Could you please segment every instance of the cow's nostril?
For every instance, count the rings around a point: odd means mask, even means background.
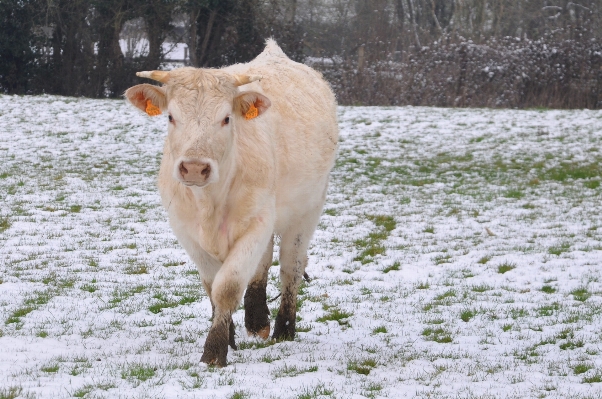
[[[211,171],[211,167],[208,163],[205,168],[201,171],[201,174],[206,178],[207,178]]]
[[[188,174],[188,168],[187,170],[183,163],[184,162],[180,163],[179,169],[180,173],[183,177],[187,174]]]

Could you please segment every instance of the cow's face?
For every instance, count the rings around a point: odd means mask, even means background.
[[[187,186],[203,187],[220,180],[220,171],[228,160],[237,134],[245,129],[243,125],[266,111],[270,105],[270,100],[257,92],[240,92],[238,86],[258,79],[258,77],[240,76],[233,76],[218,70],[205,70],[190,68],[184,68],[168,72],[139,73],[144,77],[150,77],[165,83],[163,87],[144,84],[129,88],[125,94],[130,102],[151,116],[166,112],[168,120],[168,146],[166,150],[174,161],[172,177]]]

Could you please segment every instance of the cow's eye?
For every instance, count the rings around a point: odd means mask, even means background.
[[[230,121],[230,117],[227,117],[223,120],[222,125],[228,125]]]
[[[171,114],[168,116],[168,119],[171,124],[172,122],[173,124],[174,120]]]

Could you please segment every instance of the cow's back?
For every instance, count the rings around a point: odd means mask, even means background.
[[[242,91],[249,90],[261,92],[271,100],[272,106],[268,112],[256,121],[258,127],[265,130],[273,137],[276,157],[276,199],[278,211],[277,230],[279,226],[284,229],[294,215],[302,216],[303,210],[322,206],[329,173],[334,163],[338,138],[338,128],[336,114],[336,101],[331,89],[319,73],[305,65],[290,60],[273,40],[268,40],[265,50],[254,60],[247,64],[233,65],[224,69],[232,73],[262,75],[261,81],[241,87]]]

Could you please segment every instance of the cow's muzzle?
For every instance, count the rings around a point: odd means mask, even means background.
[[[218,168],[216,162],[207,158],[184,158],[177,161],[175,165],[174,176],[177,180],[188,186],[197,186],[201,187],[214,182],[218,180]]]

